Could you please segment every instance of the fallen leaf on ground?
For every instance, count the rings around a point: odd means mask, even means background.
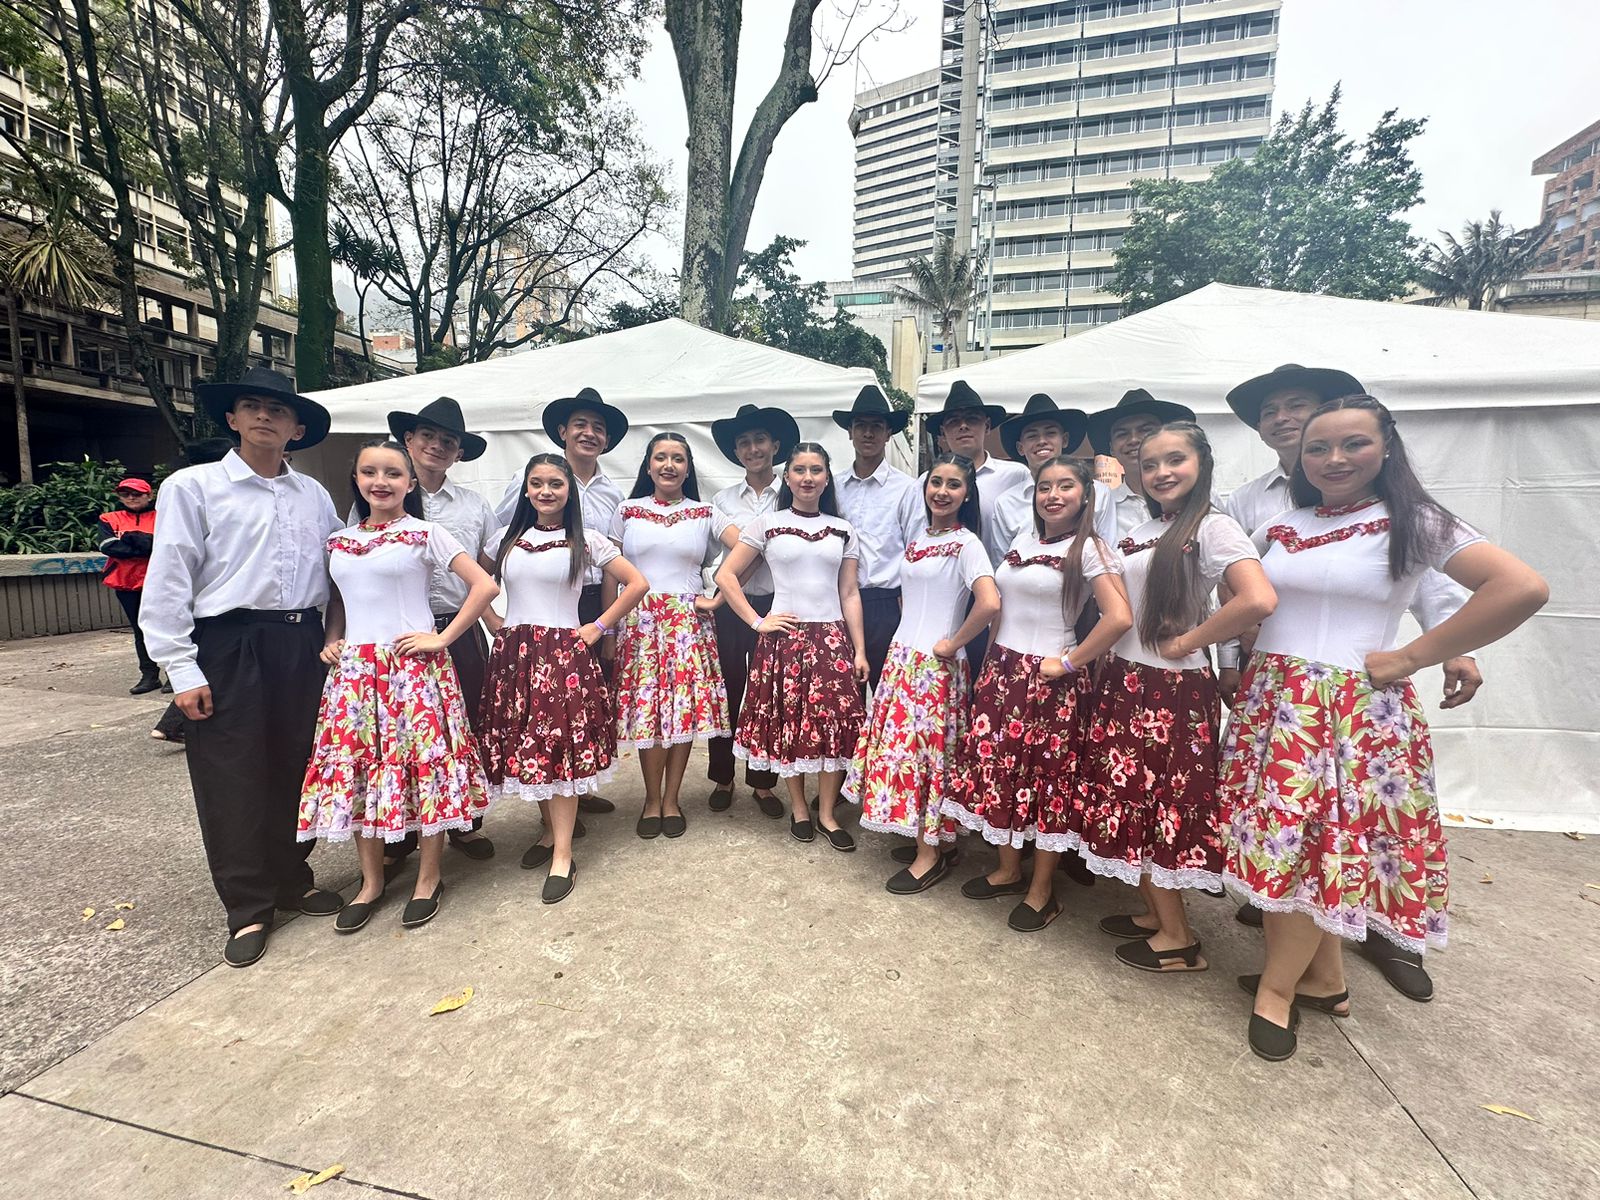
[[[310,1188],[330,1180],[342,1174],[346,1169],[344,1164],[335,1164],[315,1174],[305,1173],[284,1186],[295,1195],[302,1195]]]
[[[1462,823],[1466,820],[1461,814],[1445,813],[1443,815],[1446,820],[1458,823]]]
[[[1469,819],[1476,822],[1488,825],[1491,825],[1495,823],[1494,819],[1481,817],[1474,815],[1470,815]]]
[[[1572,832],[1566,832],[1564,836],[1572,840],[1579,841],[1586,840],[1586,835],[1574,831]]]
[[[1480,883],[1486,884],[1492,884],[1494,881],[1491,875],[1486,872],[1480,881]]]
[[[1480,1108],[1497,1115],[1513,1116],[1530,1121],[1535,1121],[1534,1117],[1514,1107],[1500,1105],[1480,1104]]]
[[[136,905],[132,902],[115,902],[113,908],[117,910],[133,910]]]
[[[82,911],[82,920],[85,922],[96,915],[96,909],[89,907],[85,907]]]
[[[125,920],[119,917],[104,927],[108,931],[118,931],[124,929],[126,925]]]
[[[474,994],[474,987],[468,986],[460,993],[443,997],[430,1011],[428,1015],[436,1015],[454,1011],[461,1008],[471,1000]]]

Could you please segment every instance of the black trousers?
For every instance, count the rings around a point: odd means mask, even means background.
[[[447,651],[456,672],[468,714],[469,727],[476,736],[479,732],[481,699],[486,679],[488,659],[488,641],[481,623],[476,623],[450,646]],[[388,844],[385,849],[386,857],[402,860],[418,848],[418,833],[412,830],[400,842]],[[456,613],[435,615],[435,632],[441,632],[455,619]],[[472,830],[482,828],[482,816],[473,819]]]
[[[989,644],[991,627],[985,627],[965,645],[968,662],[970,679],[975,684]],[[964,611],[969,616],[975,601],[975,597],[970,597]]]
[[[861,588],[860,593],[863,615],[864,647],[870,670],[870,686],[875,691],[879,684],[889,648],[901,616],[901,588]]]
[[[155,675],[159,670],[158,666],[148,653],[143,634],[138,621],[142,595],[142,590],[113,589],[114,594],[122,607],[132,628],[135,649],[142,675]]]
[[[599,584],[585,585],[580,592],[578,610],[579,625],[595,623],[609,605],[605,600],[603,585]],[[603,674],[609,683],[612,679],[615,665],[614,660],[607,660],[600,651],[604,643],[603,639],[592,648],[599,661]]]
[[[313,872],[307,861],[315,843],[296,841],[300,795],[312,746],[326,669],[318,658],[324,642],[321,615],[312,609],[290,614],[243,610],[195,621],[196,659],[212,690],[213,714],[203,721],[186,721],[187,762],[202,836],[216,891],[226,908],[230,932],[271,919],[278,903],[291,903],[313,886]]]
[[[748,680],[750,658],[756,643],[757,633],[725,604],[715,610],[714,619],[719,658],[726,689],[731,728],[737,728],[738,717]],[[735,778],[735,760],[732,738],[712,738],[709,743],[709,761],[707,777],[716,784],[731,786]],[[776,787],[778,778],[775,772],[753,769],[746,765],[745,784],[767,791]],[[746,597],[760,616],[767,616],[772,609],[773,595]]]

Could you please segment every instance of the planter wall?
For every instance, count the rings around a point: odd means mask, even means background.
[[[83,553],[51,555],[0,555],[0,641],[128,626],[125,616],[113,593],[100,582],[105,562],[104,555]]]

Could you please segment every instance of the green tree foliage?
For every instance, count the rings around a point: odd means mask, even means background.
[[[1116,273],[1107,289],[1122,297],[1124,313],[1138,312],[1214,282],[1378,300],[1400,297],[1421,272],[1420,244],[1402,215],[1421,200],[1422,179],[1408,148],[1426,123],[1388,111],[1359,144],[1340,132],[1338,119],[1341,94],[1337,87],[1320,108],[1309,102],[1297,113],[1282,115],[1253,158],[1228,161],[1204,181],[1138,180],[1133,186],[1137,211],[1115,261]]]
[[[931,255],[913,256],[905,266],[911,282],[896,287],[903,298],[928,311],[943,347],[943,360],[947,366],[953,350],[956,366],[960,366],[960,343],[964,336],[962,316],[975,302],[982,288],[983,251],[974,258],[958,255],[952,237],[940,235]]]
[[[86,459],[78,463],[51,463],[42,465],[43,482],[0,489],[0,554],[28,554],[94,552],[98,542],[96,528],[99,515],[116,508],[115,486],[125,475],[123,465],[116,461],[96,462]]]
[[[1421,281],[1444,303],[1466,302],[1469,310],[1480,310],[1491,305],[1499,288],[1531,272],[1554,227],[1550,222],[1522,230],[1502,222],[1500,209],[1492,210],[1487,221],[1471,221],[1464,224],[1461,239],[1441,230],[1442,241],[1429,248]]]
[[[643,297],[641,302],[617,301],[608,306],[604,311],[604,319],[597,332],[610,332],[644,325],[679,316],[679,303],[675,289],[671,294],[654,294]]]

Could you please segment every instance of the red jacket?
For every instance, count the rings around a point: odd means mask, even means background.
[[[102,514],[99,519],[99,550],[108,556],[102,583],[117,590],[141,590],[148,568],[156,521],[156,513],[153,507],[143,512],[135,513],[121,509]]]

